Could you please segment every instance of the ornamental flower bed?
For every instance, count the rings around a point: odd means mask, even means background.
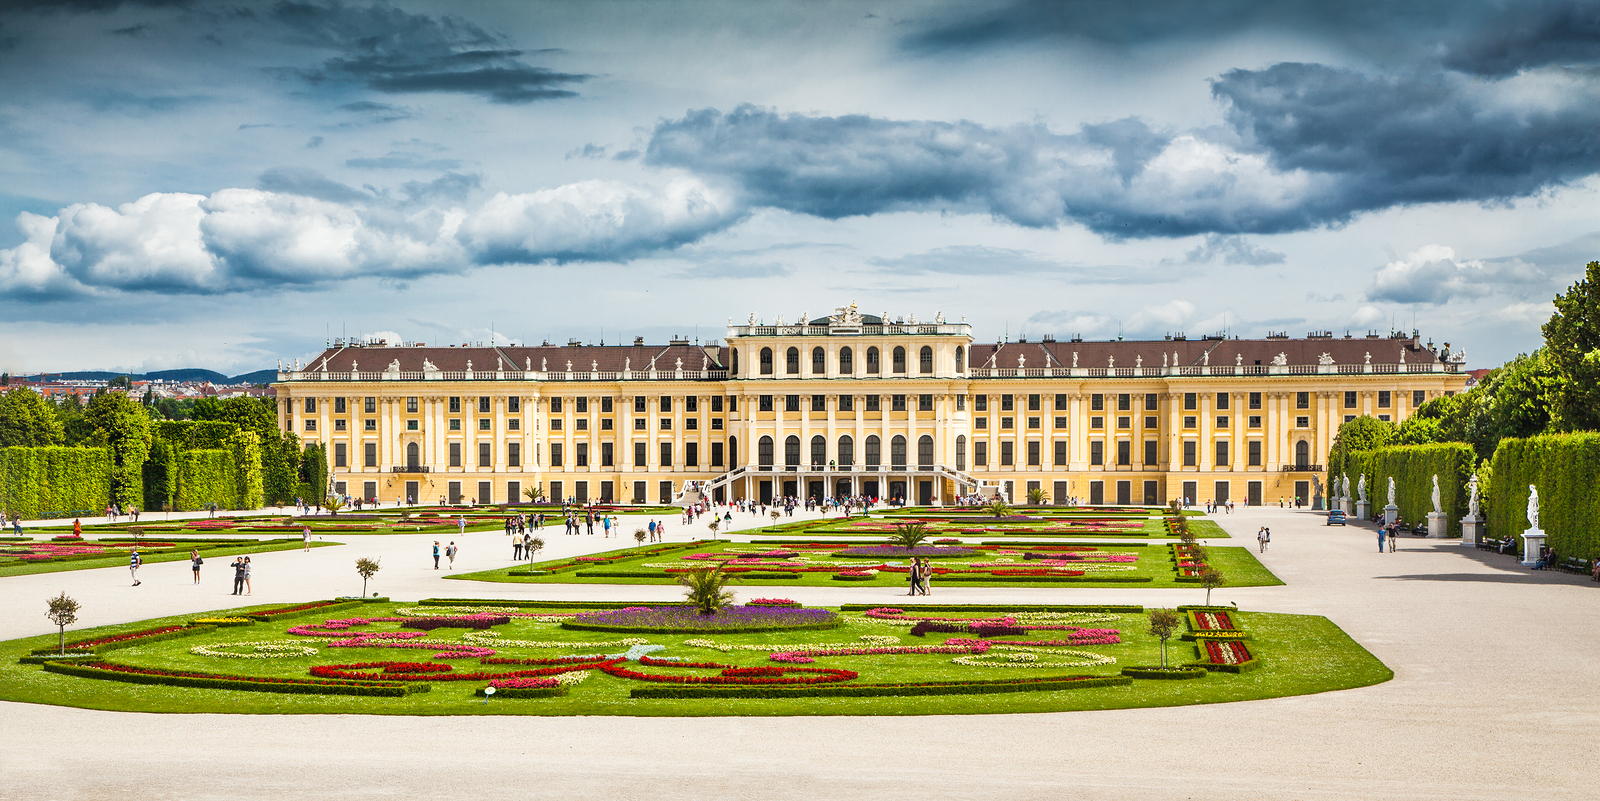
[[[750,606],[785,607],[801,607],[802,603],[789,599],[765,598],[751,599],[745,605]]]
[[[969,548],[942,546],[919,546],[912,548],[888,545],[850,547],[831,554],[836,558],[856,558],[899,559],[916,557],[937,558],[954,558],[974,555],[979,552]]]
[[[484,630],[494,625],[509,623],[509,616],[481,614],[463,616],[440,616],[416,617],[407,619],[404,626],[411,629],[431,630],[442,628],[462,628]]]
[[[70,649],[90,649],[100,646],[119,643],[161,635],[184,630],[187,627],[180,625],[174,625],[85,640],[81,640],[67,643],[66,647]]]
[[[693,607],[633,607],[580,614],[561,624],[564,628],[634,632],[713,632],[764,631],[788,629],[830,628],[840,624],[837,614],[829,610],[786,607],[746,606],[725,607],[712,616],[700,615]]]
[[[1196,631],[1226,631],[1237,630],[1237,627],[1229,614],[1225,612],[1199,611],[1192,611],[1189,615],[1192,626]]]
[[[1236,665],[1250,661],[1253,657],[1243,643],[1236,641],[1229,641],[1207,640],[1202,642],[1207,661],[1214,664],[1225,665]]]

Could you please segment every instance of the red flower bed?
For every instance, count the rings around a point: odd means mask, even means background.
[[[1253,658],[1243,643],[1235,641],[1206,641],[1203,643],[1207,656],[1207,661],[1217,664],[1235,665],[1249,661]]]
[[[396,674],[442,673],[453,671],[452,665],[440,663],[425,663],[403,662],[390,664],[383,669],[383,673]]]
[[[1237,629],[1228,613],[1222,612],[1197,611],[1192,614],[1200,630],[1205,631],[1230,631]]]
[[[110,662],[94,661],[81,663],[89,667],[122,673],[143,675],[233,681],[272,684],[339,686],[393,686],[390,682],[356,681],[334,680],[322,681],[303,679],[266,677],[220,674],[190,671],[181,671],[140,667]]]
[[[344,602],[328,601],[322,601],[304,604],[297,606],[266,610],[265,611],[249,613],[252,616],[260,616],[267,617],[300,612],[338,604]]]
[[[647,674],[625,668],[613,661],[596,666],[602,671],[617,677],[649,682],[692,684],[731,685],[799,685],[849,681],[860,677],[855,671],[825,668],[778,668],[784,673],[804,673],[812,675],[792,677],[781,675],[774,677],[769,675],[753,676],[731,675],[707,676]],[[641,664],[683,667],[689,663],[678,663],[655,660],[647,662],[641,659]],[[725,670],[739,668],[729,665],[714,665]]]
[[[551,663],[553,667],[502,672],[485,672],[457,673],[448,665],[427,663],[373,662],[318,666],[310,667],[310,674],[315,677],[333,679],[371,679],[375,675],[366,671],[378,670],[381,674],[396,676],[399,681],[471,681],[550,676],[582,669],[605,669],[607,665],[623,661],[591,658],[585,661],[565,660],[525,660],[525,663]],[[403,667],[400,671],[391,670],[397,666]]]
[[[91,648],[102,645],[153,636],[181,630],[187,627],[180,625],[175,625],[93,639],[74,642],[66,644],[68,648]]]

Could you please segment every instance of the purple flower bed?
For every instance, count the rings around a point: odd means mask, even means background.
[[[693,607],[675,606],[671,607],[634,607],[577,614],[570,622],[572,628],[601,627],[632,630],[732,631],[768,630],[794,628],[827,628],[839,624],[837,613],[823,609],[762,606],[729,606],[710,616],[700,616]]]
[[[935,558],[972,556],[979,552],[967,548],[943,546],[920,546],[913,548],[890,545],[864,546],[847,548],[833,553],[835,558],[901,558],[922,557]]]

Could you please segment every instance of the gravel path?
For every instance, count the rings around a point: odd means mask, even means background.
[[[404,718],[381,716],[263,716],[130,714],[0,703],[0,799],[143,798],[394,798],[432,795],[483,798],[890,798],[908,794],[940,798],[1062,799],[1197,798],[1589,799],[1596,796],[1590,762],[1600,745],[1593,723],[1600,710],[1600,661],[1592,624],[1600,611],[1600,586],[1579,577],[1525,570],[1510,559],[1445,542],[1403,539],[1400,553],[1379,554],[1370,527],[1327,528],[1311,513],[1259,508],[1214,518],[1245,545],[1262,523],[1273,527],[1274,544],[1261,558],[1288,586],[1217,590],[1213,599],[1250,609],[1327,615],[1397,672],[1394,682],[1323,695],[1205,706],[1028,715],[897,718]],[[665,600],[679,595],[672,586],[536,586],[442,581],[427,554],[432,536],[368,536],[342,547],[264,554],[256,560],[254,602],[296,601],[360,590],[351,563],[357,556],[381,556],[385,567],[371,588],[400,599],[442,596]],[[85,626],[231,606],[224,566],[208,563],[203,587],[191,586],[186,562],[144,567],[141,588],[129,587],[124,568],[0,578],[0,639],[44,633],[43,598],[63,589],[85,602]],[[1193,603],[1200,590],[942,588],[929,601]],[[456,571],[487,569],[510,561],[504,536],[491,532],[464,536]],[[810,603],[907,601],[888,589],[796,587],[782,594]],[[618,541],[562,535],[546,536],[549,557],[614,548]],[[679,541],[689,534],[670,520],[669,537]]]

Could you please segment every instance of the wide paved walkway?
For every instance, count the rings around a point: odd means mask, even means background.
[[[1600,712],[1600,586],[1577,577],[1526,571],[1512,560],[1446,542],[1404,539],[1400,553],[1379,554],[1369,527],[1327,528],[1311,514],[1264,508],[1215,518],[1246,545],[1262,523],[1274,529],[1273,547],[1261,558],[1288,586],[1218,590],[1214,598],[1250,609],[1327,615],[1396,671],[1396,680],[1378,686],[1312,696],[1194,707],[1023,715],[884,718],[615,718],[155,715],[112,713],[23,704],[0,704],[0,798],[399,798],[425,795],[482,798],[692,798],[1303,799],[1588,799],[1596,797],[1597,716]],[[660,599],[677,597],[675,587],[532,586],[444,581],[427,556],[431,536],[351,537],[344,547],[265,554],[257,561],[254,602],[293,601],[359,591],[352,563],[357,556],[382,556],[384,568],[371,588],[401,600],[435,596]],[[231,605],[220,568],[194,589],[184,562],[145,567],[143,587],[129,587],[121,569],[0,578],[0,639],[45,632],[43,598],[63,589],[85,601],[86,626]],[[1200,590],[936,588],[932,601],[1129,602],[1166,605],[1200,601]],[[456,571],[507,564],[505,538],[492,532],[466,535]],[[886,588],[794,588],[782,594],[811,603],[907,600]],[[566,537],[547,535],[549,557],[615,546],[597,537]],[[672,524],[671,539],[689,536]]]

